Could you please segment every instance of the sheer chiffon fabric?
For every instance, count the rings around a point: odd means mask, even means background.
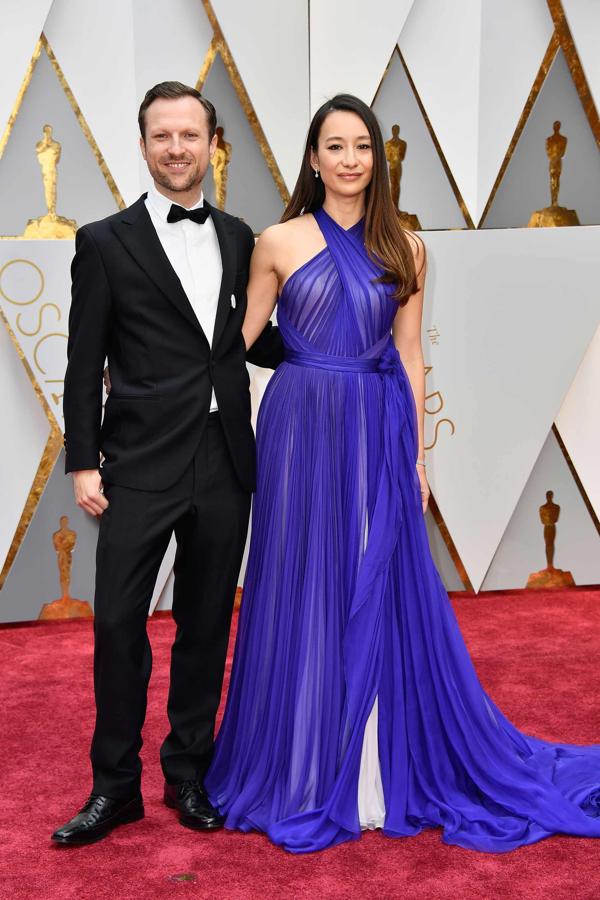
[[[389,334],[397,306],[390,286],[375,281],[382,273],[364,249],[362,221],[346,232],[321,209],[314,215],[328,245],[289,278],[279,299],[278,318],[288,356],[272,377],[260,407],[257,438],[258,483],[253,512],[251,544],[232,675],[226,709],[206,783],[211,799],[226,816],[227,828],[264,831],[273,842],[296,854],[319,850],[360,836],[361,827],[380,827],[392,838],[415,834],[427,827],[441,827],[444,842],[483,851],[503,852],[559,832],[600,838],[600,748],[553,744],[521,734],[499,711],[481,687],[429,550],[416,473],[416,418],[411,388]]]

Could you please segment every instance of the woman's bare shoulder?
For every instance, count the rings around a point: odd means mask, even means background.
[[[315,235],[316,224],[312,215],[308,214],[269,227],[264,230],[258,240],[256,250],[261,260],[265,260],[277,270],[282,281],[286,278],[290,271],[298,265],[298,257],[302,263],[304,255],[313,253],[313,244],[320,235]]]
[[[303,216],[299,216],[281,223],[277,223],[266,228],[262,233],[259,240],[269,245],[276,246],[280,246],[286,243],[290,240],[295,240],[303,234],[308,232],[313,226],[313,218],[311,213]]]
[[[405,235],[412,249],[417,275],[421,272],[426,261],[426,246],[421,236],[410,230],[403,229]]]
[[[414,255],[416,261],[425,255],[425,244],[421,236],[413,231],[404,228],[403,231],[408,240]]]

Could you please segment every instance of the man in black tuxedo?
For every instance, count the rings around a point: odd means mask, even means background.
[[[66,471],[72,473],[77,504],[100,519],[96,569],[94,681],[97,715],[91,750],[94,789],[82,810],[51,837],[61,844],[82,844],[101,838],[116,826],[143,817],[140,751],[152,657],[145,625],[157,572],[173,531],[177,540],[173,610],[177,631],[172,650],[168,711],[171,729],[161,748],[166,804],[178,810],[181,824],[201,830],[216,830],[224,823],[204,792],[203,779],[212,755],[215,718],[219,703],[234,595],[246,534],[255,473],[255,456],[245,346],[241,331],[246,307],[246,288],[254,238],[249,226],[204,202],[201,185],[217,143],[215,108],[194,89],[173,81],[152,87],[140,107],[141,150],[155,185],[125,211],[81,228],[77,233],[64,396]],[[268,327],[248,356],[257,365],[275,367],[284,355],[278,332]],[[108,357],[111,387],[102,422],[102,371]]]

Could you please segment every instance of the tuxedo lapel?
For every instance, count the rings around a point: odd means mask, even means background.
[[[232,226],[226,217],[214,207],[210,206],[213,221],[219,244],[222,264],[222,278],[218,302],[212,345],[216,347],[225,327],[231,308],[231,298],[235,284],[235,277],[237,266],[237,251],[234,232]]]
[[[202,334],[208,344],[206,337],[180,281],[165,252],[151,220],[144,201],[146,195],[142,195],[132,206],[125,210],[112,226],[128,251],[155,284],[194,328]]]

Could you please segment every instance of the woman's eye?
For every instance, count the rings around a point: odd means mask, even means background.
[[[327,148],[330,150],[336,150],[341,149],[341,145],[337,144],[333,145],[331,145]]]
[[[371,149],[371,145],[369,144],[360,144],[362,145],[358,145],[358,149],[365,150],[369,150]]]

